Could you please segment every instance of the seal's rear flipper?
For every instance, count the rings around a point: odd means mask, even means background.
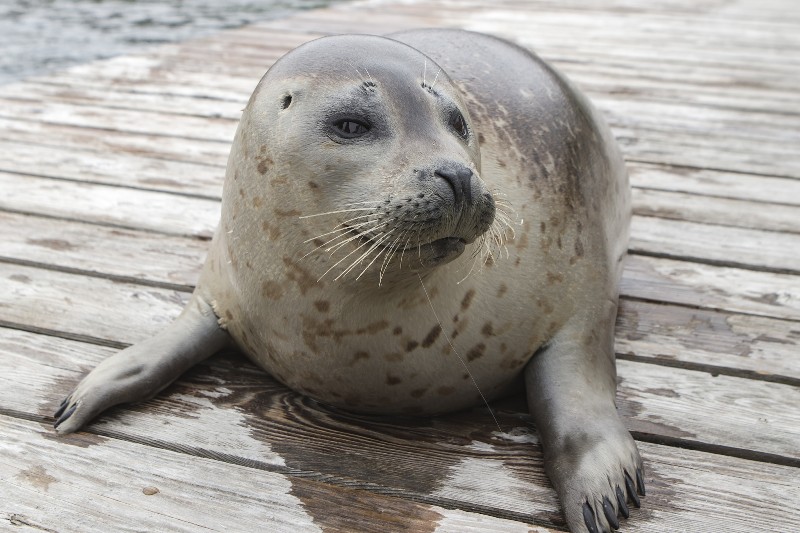
[[[117,404],[147,400],[168,386],[190,367],[214,354],[229,342],[229,335],[220,328],[217,318],[210,305],[195,293],[178,318],[164,330],[155,336],[125,349],[103,361],[79,383],[75,390],[63,401],[55,415],[55,427],[59,434],[75,432],[103,411]]]

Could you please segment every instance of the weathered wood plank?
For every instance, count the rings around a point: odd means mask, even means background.
[[[800,233],[783,233],[738,227],[729,227],[691,222],[679,219],[682,215],[675,213],[676,220],[644,216],[633,217],[629,250],[641,253],[743,268],[796,274],[800,273]],[[710,219],[717,203],[713,200],[706,202],[687,201],[683,208],[672,203],[673,208],[686,212],[691,217]],[[650,203],[643,202],[638,206],[645,212],[656,212],[660,215],[668,215],[670,208],[653,207],[656,202]],[[730,214],[737,214],[744,220],[762,219],[767,220],[769,216],[754,214],[757,210],[750,209]],[[703,212],[703,203],[709,204],[709,211]],[[691,212],[691,205],[697,205],[698,211]],[[722,217],[729,216],[722,211]],[[765,211],[770,206],[764,205]]]
[[[748,200],[713,198],[678,192],[669,192],[634,188],[633,193],[633,208],[635,213],[645,216],[723,225],[751,229],[761,229],[777,232],[788,232],[800,234],[800,206],[776,204],[756,205]],[[788,246],[792,250],[800,250],[800,240],[797,245]],[[794,257],[800,259],[800,251]],[[779,196],[776,200],[781,201]]]
[[[113,130],[134,133],[141,133],[162,137],[178,137],[225,142],[230,142],[234,135],[238,121],[227,118],[198,117],[187,115],[155,113],[89,105],[78,106],[46,101],[31,102],[19,100],[5,99],[0,96],[0,110],[3,117],[26,116],[30,120],[34,119],[55,124],[89,127],[104,130]]]
[[[204,240],[183,238],[141,231],[123,230],[102,226],[9,213],[0,212],[0,258],[5,261],[22,262],[47,265],[51,268],[76,270],[101,276],[128,279],[138,283],[144,281],[182,285],[188,288],[196,283],[209,243]]]
[[[645,189],[654,189],[692,194],[696,195],[735,199],[772,204],[780,203],[785,205],[800,206],[800,180],[749,174],[722,172],[696,168],[667,166],[629,162],[627,166],[632,186]],[[768,211],[770,206],[751,205],[750,209],[764,209]]]
[[[220,214],[220,203],[216,200],[188,197],[180,195],[95,184],[25,176],[0,172],[0,189],[6,192],[0,196],[0,209],[18,212],[77,220],[130,229],[144,229],[161,233],[209,238],[213,235]]]
[[[190,195],[198,195],[220,199],[225,172],[223,167],[146,157],[133,151],[111,150],[89,144],[79,147],[46,147],[17,142],[0,141],[0,149],[4,156],[0,163],[0,170],[7,179],[12,179],[10,173],[114,185]],[[47,158],[42,157],[43,152],[47,152]]]
[[[653,359],[667,364],[706,368],[710,371],[746,371],[763,376],[767,379],[797,383],[800,378],[800,330],[798,322],[747,315],[624,299],[620,301],[616,333],[616,351],[623,357],[629,357]]]
[[[19,265],[0,263],[0,278],[3,288],[0,292],[0,323],[18,324],[29,328],[51,330],[75,337],[87,336],[115,343],[135,343],[153,335],[174,319],[191,296],[186,292],[121,282],[102,278],[94,278]]]
[[[687,305],[795,320],[800,316],[800,284],[796,275],[752,271],[728,267],[720,267],[685,261],[630,255],[626,259],[624,272],[619,291],[627,297]]]
[[[176,137],[162,137],[157,144],[147,135],[114,131],[103,131],[101,136],[96,130],[79,126],[68,126],[18,119],[8,119],[0,117],[0,137],[3,141],[3,154],[10,150],[16,150],[14,157],[5,157],[2,161],[2,170],[12,170],[17,169],[22,173],[27,168],[34,170],[41,167],[29,156],[18,162],[19,154],[25,154],[22,148],[12,146],[23,144],[41,150],[61,149],[66,148],[74,151],[78,157],[80,152],[86,151],[95,152],[101,160],[112,153],[124,160],[128,156],[132,156],[207,165],[224,168],[226,163],[232,139],[226,142],[181,139]]]
[[[498,530],[547,533],[547,529],[463,511],[451,511],[402,499],[322,483],[123,441],[85,434],[56,439],[40,425],[0,415],[0,426],[9,440],[0,459],[0,496],[3,506],[0,522],[10,526],[19,521],[47,531],[198,531],[243,531],[258,527],[280,532],[306,531],[315,532],[385,531],[398,526],[406,530],[435,532],[452,520],[464,526],[463,531],[488,533]]]

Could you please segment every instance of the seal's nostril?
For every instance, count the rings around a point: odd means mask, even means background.
[[[472,170],[468,168],[464,167],[465,168],[458,169],[457,172],[458,177],[462,180],[467,181],[472,177]]]
[[[451,165],[440,167],[435,171],[435,175],[440,177],[447,181],[453,190],[455,198],[455,203],[458,204],[466,200],[468,203],[472,203],[472,197],[471,192],[472,188],[471,181],[473,174],[472,170],[462,165]]]

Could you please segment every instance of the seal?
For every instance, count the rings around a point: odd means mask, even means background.
[[[568,80],[529,51],[496,37],[456,30],[418,30],[385,36],[331,36],[304,44],[277,61],[259,82],[245,109],[231,149],[224,186],[221,219],[193,297],[177,320],[158,335],[108,358],[82,380],[56,412],[58,433],[74,432],[110,406],[152,397],[192,366],[232,342],[270,374],[293,389],[328,404],[364,413],[435,415],[462,409],[502,395],[521,380],[544,449],[546,470],[559,496],[571,532],[615,530],[644,493],[642,460],[615,407],[616,377],[613,337],[621,264],[626,250],[630,215],[630,194],[624,162],[606,124],[589,102]]]

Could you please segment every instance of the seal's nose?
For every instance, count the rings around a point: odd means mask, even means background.
[[[472,204],[472,178],[473,174],[472,170],[463,165],[457,164],[445,165],[435,171],[435,175],[440,177],[447,181],[453,190],[456,205],[460,205],[465,201],[469,204]]]

